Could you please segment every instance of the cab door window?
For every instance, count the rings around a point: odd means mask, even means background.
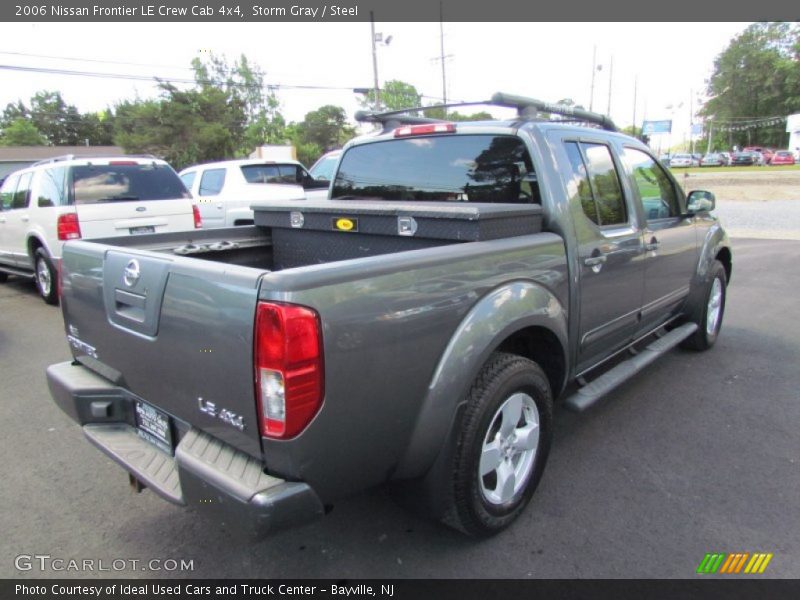
[[[638,192],[643,206],[645,218],[649,221],[680,216],[681,212],[679,200],[673,184],[663,169],[654,159],[644,152],[631,148],[624,148],[623,157],[631,172],[634,185]]]

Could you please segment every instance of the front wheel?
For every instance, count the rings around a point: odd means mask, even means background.
[[[707,285],[703,305],[697,308],[689,320],[698,324],[698,330],[681,344],[684,348],[698,350],[706,350],[712,347],[716,341],[722,325],[726,299],[727,277],[725,269],[721,262],[715,260],[712,264],[710,272],[711,277]]]
[[[496,352],[490,358],[477,377],[468,395],[451,474],[452,500],[444,519],[447,524],[475,537],[487,537],[501,531],[511,524],[525,508],[540,480],[549,452],[552,435],[552,395],[547,377],[536,363],[520,356]]]
[[[47,304],[53,305],[58,304],[57,279],[58,276],[51,259],[43,248],[38,248],[34,256],[36,285],[40,295]]]

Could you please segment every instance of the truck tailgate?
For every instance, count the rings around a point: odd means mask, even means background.
[[[174,418],[206,432],[253,456],[261,455],[254,389],[253,356],[253,329],[259,282],[263,270],[85,242],[77,241],[65,245],[62,266],[62,302],[66,331],[73,355],[79,362]],[[224,409],[227,420],[219,419],[219,413]]]

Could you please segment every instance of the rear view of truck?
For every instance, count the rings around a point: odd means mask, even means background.
[[[453,451],[464,430],[475,438],[481,464],[480,488],[492,513],[477,526],[453,521],[453,501],[432,492],[433,513],[471,533],[488,534],[507,526],[524,506],[541,474],[549,441],[550,402],[564,380],[568,281],[563,238],[542,230],[543,211],[533,162],[512,126],[483,133],[425,126],[396,132],[345,152],[329,201],[255,205],[255,226],[69,243],[64,251],[62,293],[65,328],[75,360],[48,369],[49,388],[60,407],[82,426],[87,439],[127,470],[135,487],[147,487],[171,502],[222,515],[256,533],[315,518],[338,498],[390,480],[418,481],[422,489],[452,467]],[[511,355],[528,347],[543,368]],[[519,388],[480,391],[480,386],[501,380]],[[492,433],[483,440],[481,418]]]

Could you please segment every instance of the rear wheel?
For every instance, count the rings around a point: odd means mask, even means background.
[[[52,261],[45,250],[39,247],[34,254],[35,278],[36,284],[40,295],[46,303],[53,305],[58,304],[57,283],[57,272],[53,265]]]
[[[552,434],[552,397],[547,377],[537,364],[523,357],[499,352],[492,355],[476,379],[468,395],[451,474],[452,501],[444,519],[445,523],[471,535],[485,537],[498,533],[511,524],[525,508],[539,482],[548,456]]]

